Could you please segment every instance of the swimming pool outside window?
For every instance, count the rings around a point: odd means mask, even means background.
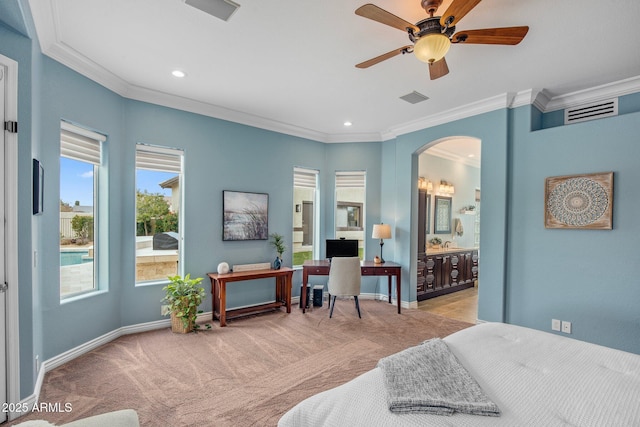
[[[60,298],[63,299],[99,289],[98,280],[98,234],[98,200],[99,176],[102,163],[102,144],[106,140],[105,136],[65,122],[61,122],[60,145],[60,264]]]

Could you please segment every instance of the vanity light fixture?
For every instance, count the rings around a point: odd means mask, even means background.
[[[445,181],[441,180],[438,190],[439,193],[445,195],[451,195],[455,193],[455,189],[453,185]]]
[[[418,188],[421,189],[425,189],[429,192],[431,192],[433,189],[433,183],[429,180],[428,180],[423,177],[419,177],[418,184]]]

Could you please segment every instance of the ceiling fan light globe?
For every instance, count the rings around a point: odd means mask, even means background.
[[[437,62],[445,56],[451,45],[449,38],[445,35],[440,33],[435,33],[433,34],[427,34],[416,41],[413,51],[416,57],[422,62],[429,63]]]

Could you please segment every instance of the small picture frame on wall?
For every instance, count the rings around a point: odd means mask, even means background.
[[[545,228],[580,229],[593,229],[612,230],[613,198],[613,172],[597,173],[550,177],[545,179]]]
[[[33,215],[38,215],[43,213],[44,187],[44,169],[42,164],[38,159],[33,159],[33,175],[32,179],[33,183],[33,198],[32,205]]]

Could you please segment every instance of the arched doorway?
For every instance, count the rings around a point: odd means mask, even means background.
[[[481,176],[481,140],[471,137],[457,136],[444,138],[430,142],[417,151],[418,208],[417,271],[417,293],[418,307],[423,310],[473,323],[477,321],[478,269],[479,251]]]

